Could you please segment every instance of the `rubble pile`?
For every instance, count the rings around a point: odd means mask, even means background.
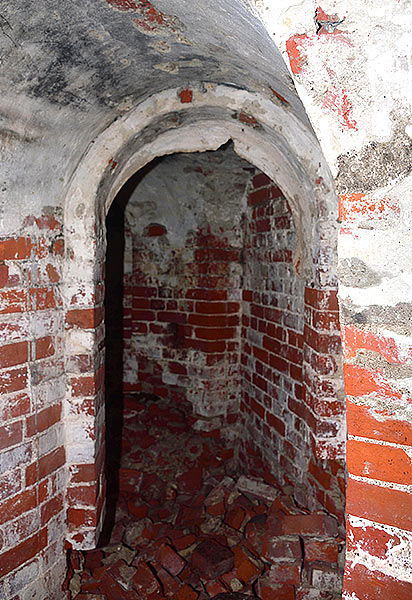
[[[291,494],[277,485],[268,473],[254,474],[250,477],[240,473],[232,448],[219,438],[219,432],[205,433],[193,431],[190,412],[153,396],[141,395],[125,397],[121,468],[119,472],[120,495],[117,502],[115,522],[108,545],[86,552],[70,551],[67,584],[72,600],[204,600],[218,596],[224,600],[257,597],[263,600],[334,600],[341,597],[342,539],[338,536],[337,520],[326,513],[309,513],[296,505]]]

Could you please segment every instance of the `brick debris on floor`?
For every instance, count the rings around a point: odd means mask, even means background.
[[[142,394],[125,398],[121,467],[119,471],[120,494],[117,502],[115,523],[108,544],[91,551],[69,551],[67,584],[72,600],[159,600],[165,598],[176,600],[202,600],[210,598],[225,600],[257,597],[263,600],[334,600],[341,597],[342,557],[343,540],[339,537],[336,519],[324,512],[310,513],[296,505],[289,489],[282,489],[266,471],[241,474],[235,460],[233,448],[219,438],[218,432],[198,433],[192,427],[194,420],[181,406],[172,406],[156,397]]]

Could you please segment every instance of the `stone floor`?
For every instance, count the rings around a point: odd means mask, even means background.
[[[67,583],[72,600],[159,600],[165,598],[176,600],[204,600],[217,597],[223,600],[257,597],[263,600],[333,600],[340,598],[343,555],[343,540],[338,537],[336,519],[324,513],[309,513],[295,505],[289,489],[282,489],[264,469],[246,474],[235,464],[234,451],[220,439],[217,432],[206,434],[193,431],[191,413],[182,407],[171,406],[158,397],[141,395],[125,397],[118,494],[111,494],[113,521],[102,538],[102,546],[95,550],[70,553]]]

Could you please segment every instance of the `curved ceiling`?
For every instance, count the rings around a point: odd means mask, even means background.
[[[297,151],[296,171],[311,171],[309,178],[314,186],[317,168],[322,160],[321,151],[282,57],[262,23],[254,13],[247,0],[149,0],[78,0],[51,1],[18,0],[3,4],[0,9],[0,53],[2,64],[0,104],[2,165],[0,195],[0,235],[12,234],[22,228],[21,215],[34,214],[44,209],[62,212],[74,173],[92,145],[108,130],[150,99],[191,87],[200,107],[203,103],[200,96],[210,96],[211,86],[224,87],[230,103],[231,89],[234,97],[242,91],[259,100],[260,107],[269,105],[258,118],[263,121],[275,117],[279,152],[282,153],[283,138],[290,138],[295,123],[309,142],[311,157]],[[331,179],[327,177],[327,195],[332,191]]]

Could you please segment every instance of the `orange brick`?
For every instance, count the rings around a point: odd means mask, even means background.
[[[408,421],[400,421],[391,417],[388,413],[381,411],[375,416],[375,411],[373,411],[367,406],[355,404],[348,399],[347,402],[347,415],[348,433],[352,435],[358,436],[412,446],[412,424]]]
[[[380,523],[412,531],[412,494],[402,491],[354,480],[349,477],[347,488],[347,503],[346,510],[348,514],[365,518]]]
[[[383,599],[390,598],[394,600],[409,600],[412,596],[412,583],[395,579],[383,573],[376,570],[371,571],[361,564],[356,564],[348,563],[346,567],[344,586],[345,593],[349,597],[353,597],[365,599]]]
[[[392,549],[401,544],[408,544],[407,539],[403,539],[402,532],[399,532],[400,535],[392,534],[375,527],[362,524],[362,527],[352,527],[349,518],[346,525],[347,539],[347,551],[357,551],[361,549],[373,556],[383,559],[387,559],[388,550]]]
[[[358,365],[350,364],[345,363],[344,366],[345,391],[347,395],[354,396],[364,396],[374,393],[378,393],[391,399],[395,397],[399,399],[401,398],[402,394],[391,387],[385,380],[383,373],[362,367]]]
[[[0,260],[18,260],[25,259],[29,258],[31,254],[32,244],[30,238],[19,237],[21,238],[5,240],[0,241]]]
[[[403,449],[378,444],[371,442],[371,443],[354,440],[348,440],[347,445],[347,464],[349,473],[360,476],[378,480],[408,485],[412,484],[412,460]]]

